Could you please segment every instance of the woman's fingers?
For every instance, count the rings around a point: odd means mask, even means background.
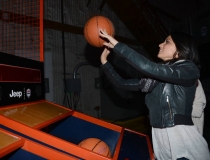
[[[105,29],[103,30],[104,29],[100,29],[100,32],[104,34],[107,34],[108,36],[108,34]]]
[[[108,48],[114,48],[113,44],[109,43],[111,42],[107,43],[109,42],[105,42],[102,44]]]
[[[104,45],[110,48],[114,48],[114,46],[119,42],[111,36],[105,31],[107,30],[104,30],[100,29],[99,35],[104,38],[106,38],[109,42],[111,44],[109,44],[105,42]]]
[[[110,50],[106,48],[105,47],[101,55],[101,63],[104,64],[107,62],[107,58],[110,53]]]
[[[104,51],[107,53],[105,54],[108,54],[110,53],[110,50],[106,48],[105,49]]]
[[[107,38],[108,38],[109,34],[105,31],[107,30],[104,30],[100,29],[100,33],[99,31],[100,36]]]

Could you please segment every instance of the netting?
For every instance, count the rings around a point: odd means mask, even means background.
[[[43,61],[43,8],[43,4],[42,0],[0,0],[0,52],[2,52],[19,56],[39,61]]]

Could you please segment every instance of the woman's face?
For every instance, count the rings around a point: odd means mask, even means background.
[[[162,59],[163,61],[167,61],[172,59],[175,58],[178,58],[178,54],[177,53],[175,57],[174,56],[174,54],[176,51],[177,50],[175,44],[172,39],[170,35],[169,35],[163,43],[159,44],[160,49],[158,54],[158,58]]]

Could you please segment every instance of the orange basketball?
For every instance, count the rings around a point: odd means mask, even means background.
[[[79,143],[79,144],[77,145],[81,147],[89,150],[102,155],[104,156],[111,157],[111,152],[107,144],[101,140],[97,138],[88,138],[84,140]]]
[[[107,18],[103,16],[96,16],[94,17],[93,17],[86,22],[84,29],[84,34],[85,38],[90,45],[97,47],[102,47],[105,40],[100,37],[99,34],[100,29],[105,29],[108,34],[114,36],[115,32],[114,26],[112,22]]]

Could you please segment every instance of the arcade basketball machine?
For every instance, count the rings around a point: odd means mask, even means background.
[[[45,100],[43,65],[44,61],[43,50],[43,0],[32,0],[28,1],[24,0],[17,1],[11,0],[0,0],[0,25],[2,28],[0,31],[0,112],[0,158],[8,160],[15,159],[30,159],[35,160],[40,159],[85,160],[134,160],[141,159],[143,160],[154,159],[151,143],[148,136],[89,116],[51,102]],[[89,148],[82,147],[90,139],[98,140],[90,143],[97,143],[98,152]],[[108,152],[104,156],[101,151],[106,149]],[[104,145],[98,145],[102,141]]]

